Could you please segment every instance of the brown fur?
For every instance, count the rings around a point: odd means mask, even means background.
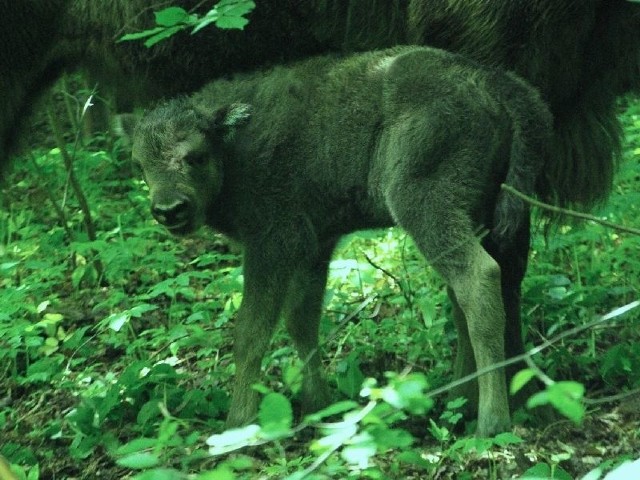
[[[343,59],[322,57],[270,71],[212,83],[191,98],[174,100],[148,113],[136,129],[132,154],[141,164],[150,190],[153,214],[174,233],[185,234],[205,223],[237,240],[244,246],[244,299],[237,318],[234,348],[237,375],[229,415],[230,426],[250,422],[257,411],[258,394],[250,388],[259,378],[260,364],[281,311],[303,360],[318,349],[318,328],[326,275],[332,251],[340,236],[364,228],[400,225],[413,237],[420,250],[451,287],[464,318],[474,362],[482,369],[504,360],[505,313],[501,299],[500,268],[474,235],[479,226],[495,223],[493,233],[501,244],[510,244],[529,212],[525,203],[499,192],[500,181],[532,194],[552,133],[552,118],[536,91],[514,76],[480,66],[462,57],[440,50],[412,46],[357,55]],[[471,400],[479,405],[478,432],[489,436],[510,426],[504,370],[495,370],[479,378],[479,394]],[[303,395],[305,407],[314,411],[328,397],[316,355],[307,366]]]

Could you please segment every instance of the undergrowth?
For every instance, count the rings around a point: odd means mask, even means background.
[[[12,464],[18,478],[135,478],[140,479],[341,478],[593,478],[640,454],[640,400],[620,395],[640,388],[640,309],[630,310],[596,326],[558,340],[532,359],[537,366],[519,376],[521,384],[540,371],[550,383],[531,403],[554,405],[564,419],[539,427],[529,411],[518,412],[515,432],[484,440],[469,435],[474,425],[462,418],[463,401],[425,394],[450,382],[455,339],[443,282],[428,268],[405,233],[395,229],[351,235],[342,242],[333,262],[322,322],[323,356],[329,377],[342,400],[322,412],[300,419],[294,416],[302,366],[284,332],[279,331],[264,362],[263,400],[256,425],[225,432],[223,424],[234,367],[231,356],[233,319],[241,300],[242,275],[239,250],[214,232],[204,230],[187,240],[177,241],[151,220],[146,189],[136,169],[116,146],[105,150],[104,139],[96,138],[73,151],[75,173],[85,192],[97,229],[96,238],[89,241],[82,210],[68,183],[59,148],[37,149],[18,158],[3,191],[3,207],[0,211],[0,452]],[[640,298],[640,238],[592,223],[567,222],[554,226],[546,236],[542,224],[534,237],[529,271],[523,287],[523,312],[529,349]],[[595,214],[619,224],[638,227],[640,216],[640,103],[631,100],[622,116],[628,139],[613,195]]]

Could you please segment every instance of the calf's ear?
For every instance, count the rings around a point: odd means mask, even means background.
[[[243,103],[234,103],[220,108],[214,112],[212,126],[218,130],[225,130],[245,124],[249,121],[251,114],[251,106]]]

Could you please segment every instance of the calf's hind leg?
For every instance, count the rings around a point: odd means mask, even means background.
[[[469,333],[466,317],[460,306],[452,288],[448,286],[447,291],[452,307],[452,317],[456,331],[457,337],[456,355],[454,362],[454,379],[457,380],[473,373],[477,370],[476,363]],[[451,394],[451,398],[463,397],[469,400],[464,409],[468,414],[477,415],[478,411],[478,384],[476,379],[465,383],[454,389]]]
[[[446,194],[432,182],[403,176],[397,178],[386,192],[387,204],[395,219],[412,237],[425,257],[444,278],[453,292],[462,313],[467,323],[468,337],[478,371],[504,360],[504,343],[505,315],[502,300],[499,265],[484,249],[474,235],[471,220],[465,211],[455,208],[460,199]],[[497,369],[484,374],[479,379],[478,436],[489,436],[510,428],[510,419],[504,369]]]
[[[504,343],[505,315],[502,300],[500,278],[500,268],[493,258],[473,239],[466,255],[469,263],[464,272],[456,271],[443,272],[446,268],[439,269],[453,290],[459,306],[466,319],[469,337],[477,369],[482,370],[504,360]],[[488,436],[508,429],[510,425],[505,373],[503,368],[483,374],[478,380],[479,391],[478,414],[478,435]]]
[[[526,223],[521,226],[515,236],[514,242],[506,245],[497,244],[490,234],[482,238],[482,245],[497,262],[500,267],[503,303],[505,311],[505,355],[507,359],[524,353],[524,340],[522,331],[521,312],[521,286],[527,267],[530,239],[530,225],[528,219]],[[458,340],[454,372],[456,380],[477,370],[470,341],[466,318],[459,306],[451,287],[448,292],[452,305],[452,314],[456,328]],[[469,399],[468,410],[477,414],[477,382],[473,381],[464,384],[455,390],[453,396],[462,396]],[[527,398],[537,391],[534,383],[529,383],[514,396],[509,398],[512,412],[516,409],[525,405]],[[527,367],[523,362],[506,367],[507,384],[519,370]]]

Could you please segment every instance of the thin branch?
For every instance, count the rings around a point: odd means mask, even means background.
[[[344,317],[332,330],[318,346],[311,351],[303,361],[303,367],[298,375],[302,375],[302,372],[314,355],[318,354],[319,349],[336,337],[343,327],[359,314],[362,311],[372,302],[377,298],[377,294],[372,294],[360,303],[357,308],[353,310],[350,314]]]
[[[584,398],[583,402],[588,405],[596,405],[615,402],[631,397],[636,396],[640,396],[640,387],[632,390],[618,394],[604,397],[595,399],[588,398]]]
[[[96,240],[96,230],[90,210],[89,204],[80,184],[75,175],[73,164],[74,160],[71,154],[68,152],[60,124],[52,105],[50,104],[47,110],[48,115],[54,136],[62,157],[67,173],[67,179],[76,195],[81,211],[83,212],[85,225],[89,239],[93,241]]]
[[[60,123],[55,111],[53,102],[50,99],[47,109],[47,113],[52,130],[63,160],[67,174],[67,184],[70,184],[75,194],[81,210],[83,214],[83,221],[89,240],[94,242],[97,238],[96,229],[87,198],[75,174],[74,163],[76,153],[80,138],[80,129],[76,130],[72,153],[67,150],[65,141]],[[101,261],[96,255],[92,262],[99,279],[103,277],[104,269]],[[91,95],[86,103],[79,120],[82,124],[87,107],[90,103]],[[65,185],[65,198],[67,189]]]
[[[524,359],[527,365],[535,374],[547,387],[552,385],[556,382],[548,376],[538,367],[530,356],[528,356]]]
[[[39,180],[44,187],[43,190],[53,207],[58,217],[59,221],[67,236],[68,241],[71,242],[75,239],[72,231],[69,227],[66,215],[62,207],[57,202],[52,193],[47,183],[46,177],[32,152],[29,157],[30,161]]]
[[[376,269],[380,271],[385,275],[392,279],[396,284],[401,285],[401,280],[394,275],[390,272],[376,263],[364,252],[362,252],[367,262],[375,269]]]
[[[636,235],[640,235],[640,229],[624,226],[607,221],[590,214],[583,213],[542,202],[524,194],[512,187],[506,184],[502,184],[501,188],[506,191],[534,206],[556,213],[581,219],[594,222],[619,231]]]
[[[465,376],[446,385],[428,392],[426,396],[433,397],[441,394],[475,379],[490,372],[507,367],[507,366],[524,361],[528,358],[539,353],[563,339],[589,329],[599,324],[621,315],[640,306],[640,299],[628,304],[618,308],[586,324],[575,327],[557,335],[551,339],[544,342],[540,345],[522,354],[510,358],[487,367]]]

